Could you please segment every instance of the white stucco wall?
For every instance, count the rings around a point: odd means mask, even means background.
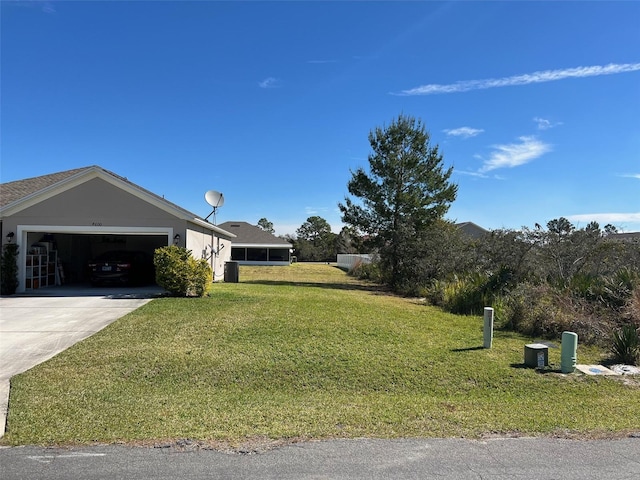
[[[231,240],[220,237],[209,231],[205,231],[197,226],[193,226],[193,228],[188,228],[186,234],[186,248],[191,251],[194,258],[198,259],[203,258],[208,259],[210,265],[213,271],[213,281],[222,281],[224,278],[224,268],[225,262],[229,261],[231,257]]]

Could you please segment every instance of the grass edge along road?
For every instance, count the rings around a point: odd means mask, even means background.
[[[7,432],[2,444],[73,444],[126,442],[139,443],[190,439],[215,444],[238,445],[256,437],[268,441],[365,437],[388,438],[411,437],[480,437],[486,435],[543,435],[589,437],[617,436],[640,431],[640,387],[638,382],[522,368],[524,345],[533,340],[510,332],[496,331],[492,350],[482,349],[482,317],[450,315],[416,300],[390,295],[350,277],[330,265],[295,264],[290,267],[241,267],[239,283],[215,283],[208,298],[160,298],[125,316],[97,334],[31,370],[13,378]],[[603,351],[579,346],[579,363],[600,363]],[[560,349],[550,349],[550,363],[559,368]]]

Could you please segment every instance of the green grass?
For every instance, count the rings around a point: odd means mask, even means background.
[[[45,363],[12,379],[9,419],[4,444],[49,444],[162,441],[185,438],[236,445],[250,439],[298,439],[348,437],[476,437],[486,434],[605,436],[640,430],[640,386],[617,379],[548,373],[522,368],[524,344],[532,339],[505,332],[496,332],[493,350],[482,350],[482,318],[450,315],[417,301],[388,295],[348,277],[332,266],[296,264],[290,267],[241,267],[240,283],[214,284],[209,298],[162,298],[153,301]],[[579,363],[600,363],[600,351],[579,347]],[[559,368],[560,349],[550,349],[550,362]]]

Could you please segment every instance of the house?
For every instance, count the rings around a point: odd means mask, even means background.
[[[462,222],[455,225],[468,237],[475,240],[480,238],[489,233],[489,231],[482,227],[472,222]]]
[[[0,184],[0,232],[2,243],[18,243],[18,292],[55,285],[84,283],[88,281],[87,263],[96,256],[110,250],[133,250],[151,253],[158,247],[174,244],[190,249],[194,257],[208,259],[214,272],[214,280],[223,279],[225,262],[230,259],[232,234],[114,173],[97,166],[81,168]]]
[[[231,260],[236,261],[241,265],[290,265],[293,246],[289,242],[246,222],[236,221],[229,221],[219,225],[223,230],[233,233],[235,237],[232,241],[231,252]]]
[[[615,233],[608,235],[608,238],[619,241],[628,242],[640,242],[640,232],[628,232],[624,233]]]

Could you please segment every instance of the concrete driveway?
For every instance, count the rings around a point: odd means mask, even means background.
[[[10,383],[10,378],[31,368],[47,360],[81,340],[94,334],[119,318],[143,305],[164,292],[159,286],[136,288],[78,288],[66,287],[42,289],[33,294],[22,294],[0,298],[0,437],[4,434],[6,421]]]

